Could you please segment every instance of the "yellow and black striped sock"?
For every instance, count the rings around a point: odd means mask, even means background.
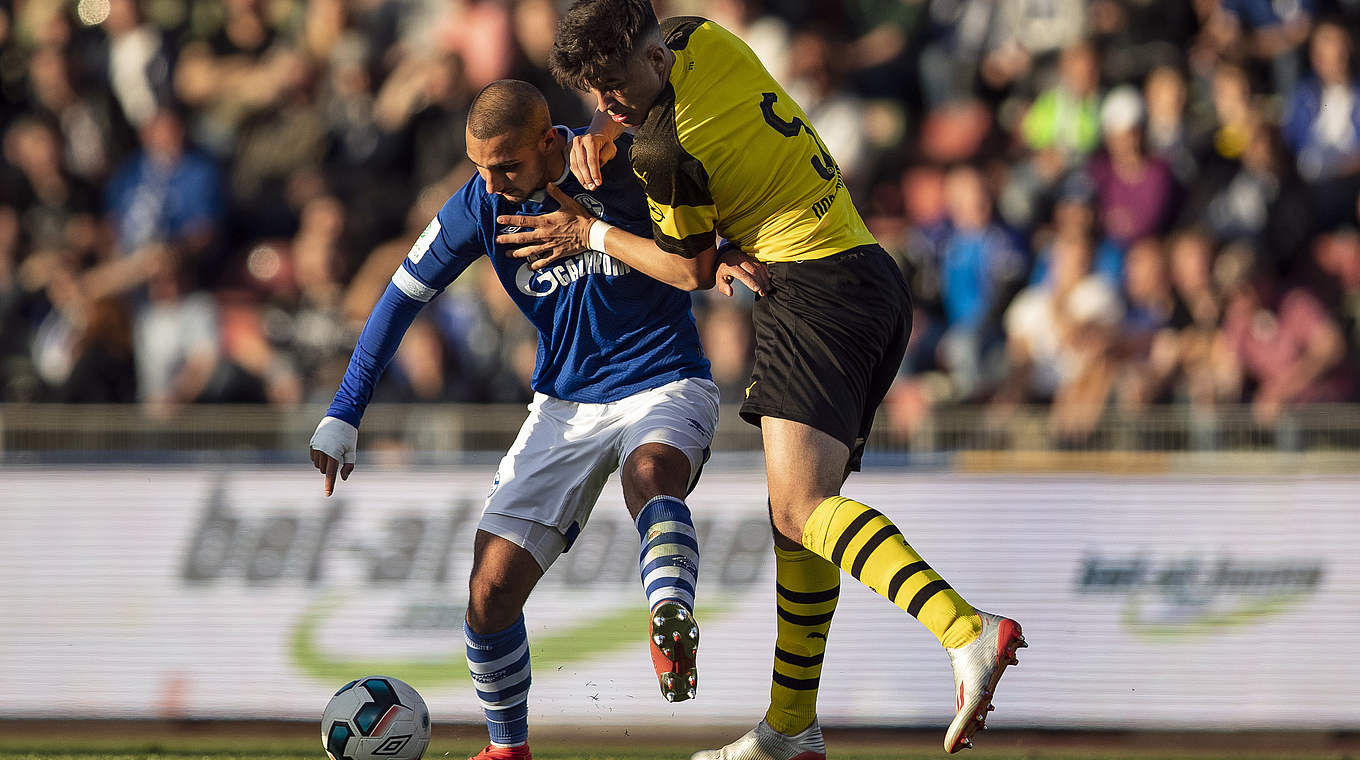
[[[839,568],[806,549],[787,550],[776,547],[777,632],[770,706],[765,719],[774,730],[790,735],[796,734],[811,724],[816,715],[816,701],[827,637],[839,595]]]
[[[981,622],[974,609],[915,552],[891,520],[876,510],[853,500],[837,496],[823,501],[808,519],[803,531],[803,545],[836,565],[919,620],[947,647],[958,647],[974,641],[980,630]]]

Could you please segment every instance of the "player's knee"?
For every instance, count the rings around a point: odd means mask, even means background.
[[[488,634],[503,630],[514,622],[520,614],[522,605],[515,590],[509,584],[496,579],[474,577],[470,583],[466,616],[469,627],[478,634]]]
[[[642,495],[651,495],[683,493],[688,478],[689,463],[686,457],[677,450],[666,447],[658,446],[640,449],[628,458],[624,470],[625,487],[635,491]]]

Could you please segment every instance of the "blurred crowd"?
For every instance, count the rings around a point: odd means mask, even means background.
[[[864,217],[910,278],[916,300],[913,342],[885,410],[907,430],[943,406],[979,403],[1002,419],[1021,403],[1048,403],[1054,427],[1078,440],[1111,411],[1135,415],[1149,404],[1180,403],[1201,409],[1245,401],[1264,425],[1294,404],[1360,400],[1360,73],[1356,53],[1360,0],[656,0],[659,15],[706,15],[740,35],[804,109],[838,161]],[[463,155],[466,106],[482,85],[505,76],[527,79],[545,91],[557,123],[583,124],[590,105],[554,84],[545,67],[562,1],[551,0],[0,0],[0,401],[139,402],[152,415],[192,402],[293,404],[329,401],[369,310],[421,228],[473,171]],[[528,399],[536,338],[486,266],[478,265],[423,311],[378,390],[374,401],[516,402]],[[694,302],[706,348],[727,401],[739,400],[751,362],[750,300],[703,293]]]

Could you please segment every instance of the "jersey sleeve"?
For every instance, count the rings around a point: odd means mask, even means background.
[[[663,251],[692,258],[715,244],[717,212],[709,187],[709,175],[700,161],[682,149],[677,141],[659,150],[642,143],[634,143],[631,156],[636,174],[643,185],[656,243]],[[664,135],[674,135],[674,128],[660,132]]]
[[[490,212],[485,195],[480,188],[480,179],[474,175],[460,191],[450,198],[416,240],[392,280],[405,294],[418,301],[428,302],[489,249],[484,219]]]
[[[327,413],[357,427],[381,376],[393,358],[406,332],[422,307],[450,283],[486,250],[482,223],[482,198],[475,184],[478,180],[475,176],[460,192],[452,197],[419,236],[371,313],[361,333],[339,388]]]

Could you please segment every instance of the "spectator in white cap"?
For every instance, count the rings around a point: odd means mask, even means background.
[[[1120,86],[1110,91],[1101,105],[1101,123],[1104,151],[1092,161],[1089,170],[1096,188],[1099,225],[1104,236],[1123,246],[1141,238],[1163,232],[1170,220],[1177,188],[1170,169],[1162,160],[1146,155],[1143,142],[1144,105],[1139,91],[1130,86]]]

